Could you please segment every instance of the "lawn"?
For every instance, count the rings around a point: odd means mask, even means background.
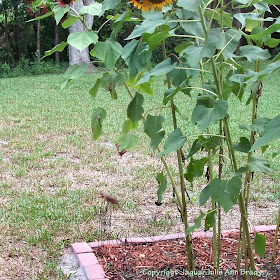
[[[123,87],[118,88],[118,100],[111,100],[109,92],[101,91],[94,102],[88,92],[96,78],[97,74],[89,74],[77,81],[73,81],[64,91],[59,91],[63,78],[59,75],[50,75],[4,79],[0,79],[0,240],[0,279],[68,279],[56,267],[61,254],[65,253],[71,242],[100,240],[105,237],[115,237],[127,234],[139,236],[164,232],[177,232],[180,228],[180,220],[173,201],[170,187],[164,199],[165,208],[155,206],[157,187],[155,176],[162,168],[160,161],[154,156],[148,145],[150,140],[142,132],[142,123],[136,134],[142,138],[136,152],[126,153],[122,158],[118,155],[114,143],[125,117],[126,107],[130,98]],[[253,225],[274,223],[279,195],[280,170],[279,157],[272,160],[275,175],[259,175],[255,178],[252,195],[253,206],[251,212]],[[280,85],[279,72],[265,78],[263,93],[259,104],[258,115],[272,118],[279,114],[280,103],[279,92]],[[102,221],[104,215],[105,205],[97,195],[102,190],[119,197],[126,214],[122,214],[115,209],[112,220],[120,219],[108,230]],[[92,109],[100,106],[106,109],[111,107],[104,125],[104,135],[95,143],[91,138],[90,120]],[[246,98],[248,91],[241,105],[234,96],[230,101],[230,110],[235,113],[232,123],[234,141],[238,141],[242,131],[238,128],[239,123],[249,123],[247,116]],[[155,81],[156,105],[150,96],[145,96],[145,111],[151,110],[160,104],[164,92],[163,79]],[[179,94],[174,101],[189,120],[195,103],[189,97]],[[202,182],[198,181],[194,189],[190,191],[192,205],[190,215],[193,219],[199,212],[196,195],[201,189]],[[189,127],[187,121],[179,120],[188,139],[187,152],[198,130]],[[166,116],[167,132],[171,132],[171,119],[163,109],[162,114]],[[277,149],[278,142],[264,153],[270,160],[272,152]],[[167,160],[170,165],[175,167],[175,160],[172,156]],[[226,227],[237,226],[227,218]],[[232,216],[239,215],[237,210],[233,209]],[[155,114],[158,110],[152,110],[150,114]],[[130,217],[126,222],[126,215]]]

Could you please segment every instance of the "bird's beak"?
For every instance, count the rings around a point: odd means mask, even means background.
[[[98,196],[101,198],[103,198],[103,195],[101,194]]]

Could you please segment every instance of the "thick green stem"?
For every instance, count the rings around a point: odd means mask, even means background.
[[[249,203],[250,191],[250,186],[252,173],[253,172],[249,171],[245,173],[244,184],[244,189],[243,193],[244,193],[246,212],[247,211]],[[252,104],[251,123],[253,124],[257,116],[257,106],[259,96],[261,92],[261,82],[259,82],[257,88],[254,93],[252,91],[253,97]],[[242,253],[241,248],[245,247],[244,246],[244,239],[243,237],[241,241],[241,235],[239,235],[238,251],[237,262],[237,266],[240,270],[240,265]],[[251,147],[254,143],[254,136],[255,132],[251,130],[250,141],[250,145]],[[255,72],[259,72],[260,70],[260,60],[257,60],[255,64]],[[253,152],[249,152],[247,158],[247,164],[250,160]],[[242,229],[242,221],[240,224],[240,229]]]
[[[182,214],[183,209],[182,202],[181,202],[179,193],[176,186],[175,181],[172,174],[171,173],[171,172],[164,158],[165,157],[161,157],[161,161],[163,162],[164,166],[169,178],[170,178],[171,183],[177,199],[178,205],[179,203],[179,207],[181,211]]]
[[[89,27],[87,25],[85,21],[81,15],[73,8],[70,6],[70,10],[75,14],[75,16],[79,18],[79,19],[87,30],[90,31],[91,31],[93,30]]]
[[[254,272],[256,271],[253,253],[252,245],[249,228],[247,218],[246,209],[243,192],[241,191],[240,195],[239,196],[239,205],[243,226],[247,241],[248,254],[250,259],[250,263],[252,271]],[[238,170],[235,154],[233,150],[231,148],[232,143],[231,136],[227,119],[225,117],[224,120],[224,124],[226,135],[226,139],[229,150],[230,151],[228,151],[230,155],[232,160],[233,168],[234,172],[237,172],[237,168]],[[211,57],[211,62],[214,79],[216,86],[217,92],[220,99],[222,99],[221,82],[218,75],[216,65],[213,57]],[[207,31],[204,16],[203,11],[201,6],[199,6],[199,12],[202,26],[204,31],[205,37],[207,37]],[[257,278],[254,274],[252,279],[257,280]]]
[[[221,249],[221,208],[219,204],[218,205],[217,209],[218,219],[218,253],[217,266],[217,270],[219,270],[220,261]],[[219,149],[219,165],[218,178],[222,179],[223,163],[223,140],[224,139],[220,138]],[[219,122],[219,134],[222,135],[223,131],[223,123],[221,119]]]
[[[273,268],[275,259],[276,252],[276,248],[278,240],[278,236],[280,221],[280,207],[279,210],[277,220],[277,224],[275,234],[273,246],[273,250],[271,264],[271,268]]]
[[[214,269],[217,270],[218,266],[218,262],[217,245],[217,236],[216,219],[213,225],[213,251],[214,265]],[[210,149],[208,152],[209,175],[210,181],[210,183],[213,179],[213,169],[212,154]],[[216,211],[216,204],[214,200],[212,198],[212,211]]]
[[[252,110],[251,119],[251,123],[253,124],[257,116],[257,110],[259,94],[261,83],[259,80],[258,85],[256,90],[253,94]],[[244,191],[246,190],[245,196],[246,200],[246,209],[247,209],[249,201],[249,197],[250,187],[251,176],[252,172],[248,171],[245,175],[244,186],[245,186]],[[250,140],[250,145],[251,147],[254,143],[254,138],[255,132],[253,131],[251,131]],[[260,70],[260,60],[257,60],[255,64],[255,72],[259,72]],[[251,161],[250,160],[252,155],[252,151],[248,153],[247,162]]]
[[[183,220],[185,231],[186,232],[188,228],[188,214],[187,212],[185,188],[183,165],[180,150],[177,150],[176,155],[177,153],[178,169],[179,167],[181,193],[182,203],[181,213]],[[193,252],[191,237],[189,233],[185,238],[186,238],[187,251],[188,259],[188,267],[189,271],[195,271]],[[172,97],[170,100],[172,114],[173,126],[174,130],[177,129],[177,125],[176,112],[174,102]],[[164,41],[162,41],[162,44],[163,56],[165,60],[167,57],[166,49]],[[167,83],[169,90],[171,87],[171,83],[169,75],[168,74],[166,75],[167,79]]]

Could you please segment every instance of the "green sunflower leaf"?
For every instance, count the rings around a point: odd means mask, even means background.
[[[164,155],[166,155],[170,153],[178,150],[183,146],[186,141],[186,138],[182,133],[180,129],[181,128],[178,128],[174,130],[167,138],[164,145],[164,150],[156,155],[159,157],[159,158]]]
[[[121,55],[123,47],[118,42],[110,40],[108,40],[104,42],[97,42],[94,47],[94,49],[89,53],[92,55],[96,57],[105,63],[106,67],[110,70],[113,70],[115,66],[116,61],[118,60]]]
[[[157,190],[158,201],[156,201],[160,204],[162,201],[162,197],[165,191],[166,191],[167,185],[167,180],[162,171],[161,173],[157,173],[156,179],[159,183],[158,192]]]
[[[133,135],[125,134],[121,134],[117,139],[116,143],[117,142],[120,146],[119,147],[119,151],[126,150],[126,151],[130,151],[134,150],[137,146],[139,142],[139,138],[137,136]]]
[[[165,119],[163,116],[151,116],[149,113],[144,124],[144,131],[151,139],[151,140],[150,144],[154,151],[156,149],[162,140],[165,134],[165,132],[166,131],[162,130],[162,125]]]
[[[143,112],[144,114],[144,109],[142,105],[143,105],[144,101],[144,97],[140,93],[136,93],[134,97],[127,107],[127,117],[134,123],[138,122],[142,117]]]
[[[126,40],[130,40],[141,36],[143,33],[147,33],[152,34],[158,26],[160,26],[166,23],[166,22],[163,18],[163,14],[160,12],[156,12],[158,13],[154,13],[149,16],[143,21],[141,25],[136,26],[134,30],[126,39]]]
[[[260,255],[262,259],[263,258],[264,258],[266,246],[266,239],[265,235],[261,234],[260,234],[256,232],[255,235],[253,246],[254,246],[256,253]]]
[[[57,45],[52,49],[48,51],[45,51],[45,54],[43,58],[47,57],[48,56],[49,56],[55,52],[62,52],[68,44],[67,42],[62,41],[61,43]]]
[[[92,31],[89,31],[85,32],[74,32],[69,35],[67,41],[70,45],[81,51],[86,48],[91,44],[95,44],[96,43],[98,39],[98,35],[94,32]]]
[[[202,219],[204,218],[205,214],[206,213],[203,213],[200,209],[200,216],[195,219],[195,224],[192,226],[188,227],[187,231],[186,232],[186,236],[191,233],[196,229],[200,228]]]
[[[102,132],[102,124],[105,119],[106,119],[107,113],[105,109],[101,108],[96,108],[98,109],[95,109],[92,115],[91,124],[92,132],[92,136],[94,140],[97,140],[100,136]]]
[[[215,107],[209,108],[203,105],[200,105],[196,106],[193,112],[192,116],[192,120],[193,124],[198,124],[199,128],[203,131],[210,126],[217,123],[218,120],[222,119],[226,116],[228,108],[228,104],[227,101],[223,100],[218,100],[220,101],[215,102],[214,106]]]

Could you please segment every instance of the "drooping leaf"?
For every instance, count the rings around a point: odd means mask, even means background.
[[[203,175],[204,169],[205,164],[208,162],[208,158],[202,158],[198,160],[196,160],[192,158],[189,164],[188,163],[187,171],[184,175],[185,178],[191,183],[192,183],[195,177],[199,177]]]
[[[213,227],[216,221],[216,211],[213,211],[209,210],[206,216],[205,223],[205,231],[207,231],[212,227]]]
[[[135,40],[132,40],[132,41],[124,46],[122,53],[122,57],[127,65],[128,66],[130,67],[130,78],[132,78],[139,74],[146,66],[147,63],[149,62],[152,55],[152,51],[149,48],[147,43]]]
[[[184,41],[180,43],[175,47],[175,51],[179,54],[185,49],[192,45],[193,44],[192,42]]]
[[[139,122],[137,121],[141,120],[142,114],[144,113],[144,109],[142,105],[143,105],[144,101],[144,97],[140,93],[136,93],[134,97],[127,107],[127,117],[134,123]]]
[[[186,82],[188,77],[186,72],[185,69],[176,69],[176,68],[169,72],[169,77],[173,85],[176,87],[180,86],[182,83]]]
[[[130,151],[134,150],[137,146],[139,141],[139,138],[137,136],[133,135],[125,134],[121,134],[117,139],[117,141],[116,141],[119,145],[119,151],[126,150],[126,151]]]
[[[240,40],[242,36],[240,31],[239,30],[229,29],[224,33],[225,37],[225,45],[223,49],[223,55],[225,60],[232,58],[236,57],[235,56],[234,52],[235,52],[239,45]]]
[[[82,15],[87,14],[89,14],[93,16],[97,16],[101,15],[102,9],[102,5],[103,4],[95,2],[97,3],[94,3],[90,5],[81,7],[80,12]]]
[[[248,153],[249,152],[251,148],[250,141],[245,137],[241,137],[240,140],[240,142],[235,144],[235,143],[231,145],[231,149],[235,151],[239,151],[244,153]]]
[[[267,65],[264,69],[259,72],[250,75],[252,76],[251,78],[247,80],[247,83],[251,83],[261,79],[270,74],[272,74],[272,73],[280,68],[280,60],[276,61]]]
[[[278,46],[280,43],[280,39],[270,38],[266,40],[265,39],[265,44],[270,48],[274,48]]]
[[[243,123],[238,126],[242,129],[243,129],[247,130],[251,132],[251,131],[255,131],[257,132],[261,135],[263,135],[265,126],[272,120],[268,118],[257,118],[252,125],[248,125]]]
[[[95,109],[92,115],[91,124],[92,132],[92,136],[94,140],[97,140],[100,136],[102,132],[102,124],[105,119],[106,119],[107,113],[105,109],[101,108],[96,108],[98,109]]]
[[[72,66],[71,67],[68,71],[63,74],[64,79],[63,83],[61,85],[60,90],[64,89],[71,80],[76,79],[84,75],[87,70],[87,63],[84,63],[80,66],[76,64]]]
[[[43,0],[34,0],[36,1],[32,2],[32,6],[34,7],[38,7],[42,6],[43,2]]]
[[[246,46],[239,47],[241,52],[240,55],[242,57],[246,57],[249,62],[254,62],[258,60],[258,59],[265,60],[266,60],[271,57],[267,49],[263,49],[259,47],[255,46],[246,45]]]
[[[177,9],[176,14],[177,16],[180,20],[180,24],[184,31],[191,35],[198,36],[203,38],[204,37],[204,33],[202,25],[200,21],[199,22],[200,17],[198,11],[192,11],[184,9]],[[188,41],[184,41],[187,42],[190,46],[192,43]],[[196,21],[187,21],[189,20],[193,19],[191,20],[198,20]],[[184,49],[188,46],[186,45]]]
[[[275,22],[273,24],[266,28],[261,32],[256,34],[252,34],[250,35],[244,34],[245,37],[254,40],[260,40],[266,36],[278,31],[280,27],[280,18],[277,18]],[[273,18],[272,19],[273,21]]]
[[[103,81],[99,78],[97,78],[96,82],[93,87],[89,90],[89,94],[91,95],[94,100],[98,92],[100,86],[102,82]]]
[[[146,82],[148,83],[144,83],[139,86],[139,88],[142,92],[152,96],[153,94],[153,89],[150,84],[151,83]]]
[[[266,146],[270,142],[280,138],[280,115],[276,117],[268,122],[265,127],[262,136],[256,140],[251,149],[252,152],[262,146]]]
[[[115,66],[116,61],[118,60],[121,55],[122,51],[122,47],[119,42],[108,40],[104,42],[97,42],[94,47],[94,48],[91,52],[91,54],[99,59],[104,62],[106,66],[109,70],[113,70]]]
[[[216,102],[215,103],[213,108],[209,108],[203,105],[200,105],[196,106],[193,112],[192,116],[192,120],[193,124],[198,124],[199,128],[203,131],[210,126],[218,122],[218,120],[222,119],[226,116],[228,108],[228,102],[224,100],[220,100]]]
[[[118,6],[121,2],[121,0],[113,0],[115,1],[109,0],[104,0],[102,4],[102,11],[100,15],[101,17],[105,12],[105,11],[113,9]]]
[[[200,150],[203,146],[203,141],[200,139],[196,139],[192,145],[191,149],[187,157],[187,159],[189,158]]]
[[[201,192],[199,198],[200,207],[201,206],[203,206],[208,200],[211,196],[210,188],[208,184]]]
[[[210,182],[209,187],[209,191],[212,199],[217,202],[219,203],[226,213],[234,206],[239,196],[242,186],[242,181],[240,177],[236,176],[228,180],[222,180],[218,178],[215,179]]]
[[[164,150],[156,155],[160,158],[162,155],[166,155],[170,153],[178,150],[183,146],[186,141],[186,138],[182,133],[180,129],[181,128],[178,128],[174,130],[167,138],[164,145]]]
[[[196,11],[198,7],[202,4],[203,0],[178,0],[177,3],[178,6],[184,8],[186,10],[192,11]]]
[[[66,13],[70,11],[70,9],[69,5],[66,5],[66,7],[61,7],[60,5],[56,5],[52,10],[54,13],[55,20],[57,25],[58,25],[60,21]]]
[[[200,209],[200,216],[195,219],[195,224],[193,226],[189,226],[186,232],[186,236],[191,233],[196,229],[200,228],[202,219],[203,219],[205,215]]]
[[[180,55],[181,57],[185,55],[187,58],[188,63],[191,67],[196,68],[199,66],[199,61],[206,57],[204,54],[204,50],[202,46],[196,45],[191,45],[181,52]]]
[[[49,12],[41,16],[37,17],[34,18],[27,21],[26,22],[28,23],[33,21],[37,21],[48,17],[54,14],[54,12],[52,11]]]
[[[166,90],[164,94],[163,104],[164,102],[165,106],[169,101],[172,98],[182,89],[179,85],[177,88],[171,88]]]
[[[160,12],[156,12],[158,13],[154,13],[149,16],[143,21],[141,25],[136,26],[134,30],[126,39],[126,40],[130,40],[141,36],[143,33],[147,33],[152,34],[158,26],[160,26],[166,23],[166,22],[163,18],[163,14]]]
[[[255,234],[254,241],[253,245],[257,254],[261,256],[261,258],[264,258],[266,246],[266,238],[264,234],[260,234],[256,232]]]
[[[45,51],[44,55],[45,54],[43,58],[44,58],[58,51],[58,52],[62,52],[64,49],[64,48],[69,44],[63,41],[61,43],[57,45],[52,49],[48,51]]]
[[[150,144],[154,151],[158,146],[159,144],[162,140],[165,134],[165,132],[166,131],[162,130],[162,125],[165,119],[163,116],[151,116],[149,113],[144,124],[144,131],[151,139],[151,140]]]
[[[124,121],[122,128],[122,133],[126,134],[132,130],[132,129],[136,129],[138,127],[138,123],[135,123],[135,124],[129,119],[128,119]]]
[[[203,144],[202,144],[205,149],[208,150],[212,149],[218,146],[219,146],[220,142],[220,137],[216,136],[211,136],[206,138],[206,137],[201,136],[199,137],[203,142]]]
[[[167,180],[162,171],[161,173],[157,173],[156,179],[159,183],[159,185],[157,193],[158,199],[157,203],[160,204],[161,204],[162,200],[162,197],[165,191],[166,191],[167,185]]]
[[[246,21],[248,20],[260,22],[263,21],[271,21],[274,19],[270,18],[263,18],[263,16],[259,13],[237,13],[232,16],[235,18],[241,23],[242,27],[242,28],[246,25]]]
[[[172,59],[168,58],[167,59],[161,62],[154,67],[150,72],[151,73],[144,73],[144,74],[140,80],[137,84],[138,85],[148,82],[152,76],[157,76],[164,75],[170,72],[175,68],[175,64],[171,64],[171,60]]]
[[[68,37],[67,42],[72,46],[81,51],[86,48],[91,44],[95,44],[98,40],[98,36],[95,32],[91,31],[86,31],[88,32],[72,32]]]
[[[153,50],[161,44],[163,40],[165,40],[170,37],[169,31],[165,30],[165,31],[158,32],[154,32],[156,33],[149,36],[148,43],[151,50]]]
[[[270,168],[270,164],[269,162],[266,158],[257,156],[256,155],[252,155],[250,160],[247,164],[246,169],[252,171],[264,172],[265,173],[272,174],[273,172],[274,171]]]
[[[75,23],[79,18],[75,16],[71,15],[69,15],[66,20],[62,23],[62,27],[65,29],[66,29]]]

